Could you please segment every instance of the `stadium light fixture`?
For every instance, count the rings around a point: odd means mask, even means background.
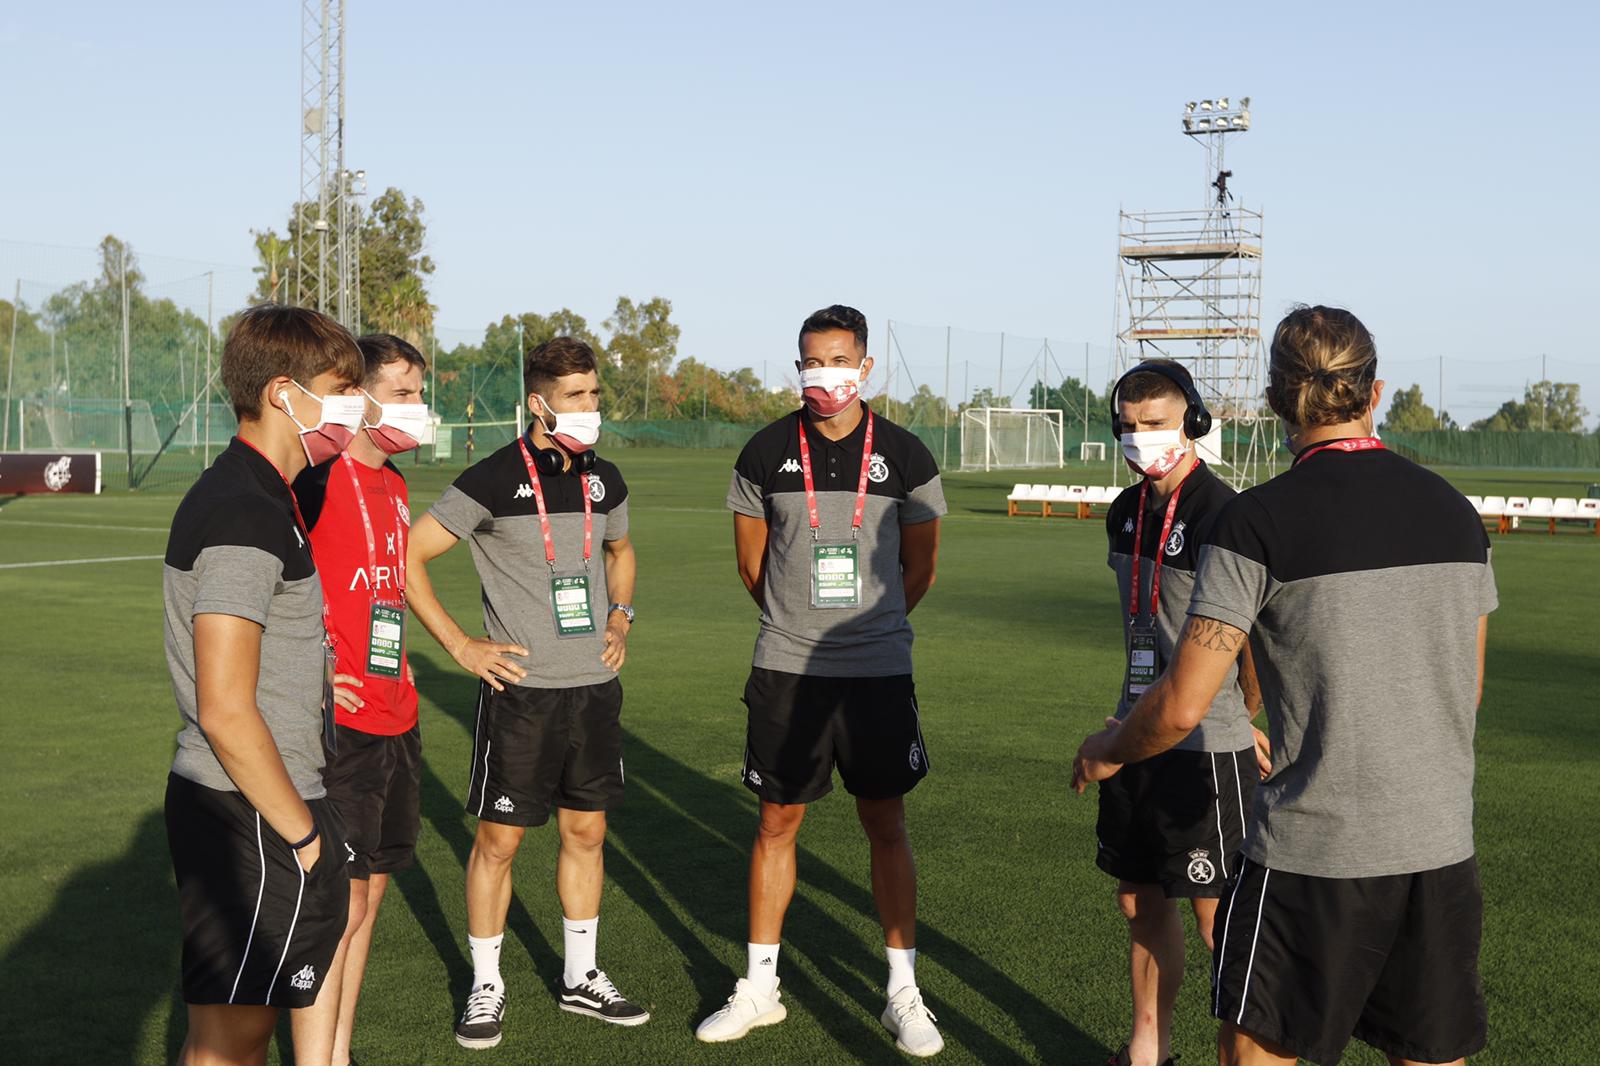
[[[1250,106],[1250,97],[1246,96],[1241,98],[1240,103],[1240,109],[1247,112]]]
[[[1187,115],[1183,119],[1183,124],[1185,132],[1192,132],[1195,127],[1195,120]]]
[[[1218,110],[1226,111],[1229,110],[1229,99],[1225,97],[1220,99],[1216,102]]]
[[[1183,133],[1193,136],[1244,131],[1250,129],[1249,97],[1238,97],[1234,107],[1235,99],[1227,97],[1218,97],[1196,101],[1190,101],[1185,104],[1183,122]]]
[[[1185,106],[1185,115],[1192,115],[1197,106],[1195,101],[1188,101]]]
[[[1213,101],[1207,99],[1199,102],[1199,110],[1208,112],[1212,110]]]

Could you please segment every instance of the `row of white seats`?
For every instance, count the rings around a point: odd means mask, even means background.
[[[1028,484],[1018,483],[1007,497],[1009,503],[1025,502],[1078,503],[1100,504],[1112,502],[1122,489],[1116,486],[1099,486]]]
[[[1572,498],[1480,496],[1468,495],[1467,499],[1482,517],[1505,517],[1550,518],[1589,521],[1600,520],[1600,498],[1576,499]]]

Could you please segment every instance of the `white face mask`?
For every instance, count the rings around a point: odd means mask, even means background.
[[[1187,453],[1187,445],[1179,430],[1157,430],[1141,432],[1124,432],[1120,438],[1126,461],[1135,471],[1151,479],[1158,480],[1170,474],[1182,461]]]
[[[543,396],[538,397],[547,412],[554,417],[555,423],[553,429],[545,422],[546,432],[571,453],[582,452],[592,447],[597,443],[602,423],[602,417],[599,412],[574,412],[558,413],[553,410]]]
[[[376,423],[364,423],[364,427],[373,443],[386,454],[393,455],[417,448],[426,431],[430,416],[429,407],[424,403],[380,403],[364,391],[367,398],[380,407],[380,417]]]
[[[297,389],[320,404],[319,419],[315,424],[308,426],[300,422],[293,412],[287,391],[280,392],[279,397],[284,404],[286,412],[299,431],[300,440],[310,463],[316,465],[338,456],[346,449],[361,425],[365,414],[365,401],[361,395],[334,395],[319,397],[297,382],[293,382]]]
[[[860,368],[825,366],[801,369],[800,380],[803,402],[818,417],[828,418],[839,413],[851,405],[858,398],[860,382]]]

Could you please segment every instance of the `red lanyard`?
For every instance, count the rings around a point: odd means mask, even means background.
[[[300,531],[303,535],[307,551],[310,552],[309,530],[298,507],[298,503],[290,483],[279,467],[257,447],[241,437],[235,437],[242,443],[253,451],[271,466],[283,482],[290,498],[295,520]]]
[[[1386,450],[1386,447],[1381,440],[1375,437],[1360,437],[1333,441],[1312,446],[1299,453],[1295,458],[1292,465],[1296,466],[1313,455],[1326,450],[1336,450],[1348,453],[1373,450]]]
[[[1198,460],[1174,489],[1166,509],[1160,538],[1156,545],[1152,574],[1151,613],[1152,621],[1156,618],[1159,605],[1159,587],[1161,566],[1164,549],[1171,531],[1182,486],[1204,462]],[[1146,479],[1141,484],[1133,552],[1130,597],[1128,610],[1130,616],[1137,618],[1140,589],[1140,576],[1142,545],[1143,541],[1142,534],[1150,480]]]
[[[866,414],[866,426],[863,444],[862,458],[852,522],[852,537],[854,538],[862,525],[874,433],[874,417],[869,408]],[[799,442],[802,471],[809,515],[809,522],[815,539],[819,537],[820,520],[814,484],[810,451],[805,428],[805,417],[802,413],[799,417]]]
[[[519,437],[519,444],[529,476],[539,518],[547,562],[553,572],[555,568],[555,553],[548,515],[538,472],[524,439]],[[583,556],[586,570],[591,556],[592,538],[592,501],[589,490],[589,475],[584,474],[580,476],[584,507],[584,543]]]
[[[375,536],[364,492],[356,466],[356,462],[347,452],[342,454],[341,461],[347,469],[359,508],[365,532],[368,562],[368,577],[376,600],[377,566]],[[380,480],[384,481],[385,494],[394,512],[398,561],[398,590],[400,598],[403,602],[406,582],[405,561],[405,532],[392,496],[388,491],[384,471],[380,468],[377,472]]]

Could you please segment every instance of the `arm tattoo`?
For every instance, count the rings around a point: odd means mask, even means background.
[[[1237,653],[1245,642],[1246,634],[1237,628],[1216,620],[1192,615],[1185,626],[1185,637],[1186,641],[1208,650]]]

